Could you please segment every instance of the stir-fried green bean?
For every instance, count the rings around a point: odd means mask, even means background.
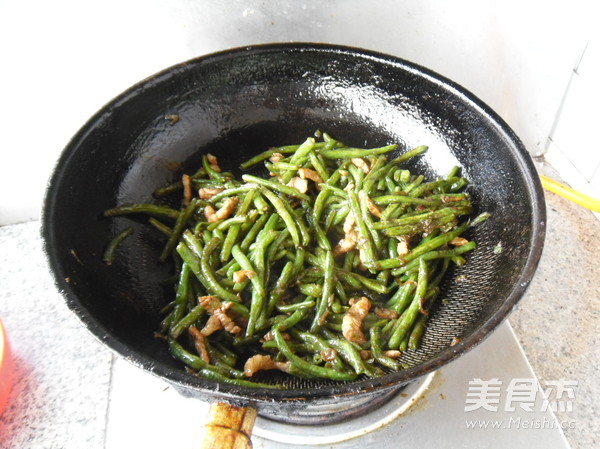
[[[466,239],[463,232],[490,217],[486,212],[469,221],[472,207],[459,167],[453,167],[446,176],[429,180],[422,175],[411,173],[403,163],[426,152],[426,145],[402,151],[395,145],[367,148],[349,147],[323,132],[322,139],[308,138],[302,144],[274,147],[240,164],[243,171],[262,163],[272,176],[264,178],[252,171],[237,178],[230,172],[222,172],[215,156],[203,155],[201,168],[189,178],[199,194],[189,198],[189,188],[180,208],[150,204],[122,205],[104,212],[105,217],[148,215],[152,226],[166,241],[158,258],[163,263],[173,261],[177,280],[158,329],[173,356],[199,376],[240,385],[270,386],[253,380],[257,371],[277,369],[291,375],[349,381],[361,376],[372,377],[407,366],[403,351],[418,351],[430,317],[439,305],[436,300],[449,267],[467,263],[466,254],[476,248],[475,242]],[[115,259],[117,245],[132,231],[130,227],[110,241],[104,256],[108,265]],[[181,195],[182,181],[156,191],[164,205],[170,195]]]

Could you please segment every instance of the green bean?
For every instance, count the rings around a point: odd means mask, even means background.
[[[314,283],[300,283],[296,286],[301,293],[307,296],[316,297],[321,297],[323,289],[322,285]]]
[[[177,339],[185,330],[196,322],[204,315],[205,315],[206,311],[201,305],[198,305],[193,308],[178,322],[173,325],[170,330],[169,334],[173,339]]]
[[[390,298],[386,304],[386,307],[390,308],[398,313],[402,313],[408,305],[410,301],[410,296],[413,292],[416,286],[416,274],[411,276],[409,280],[408,280],[396,290],[395,294]]]
[[[288,329],[292,328],[302,320],[308,313],[308,308],[302,308],[294,311],[290,316],[276,324],[275,327],[280,331],[284,331]]]
[[[371,195],[373,188],[373,186],[384,178],[389,169],[390,168],[386,165],[388,158],[384,155],[380,155],[375,161],[370,170],[366,175],[363,181],[363,188],[365,192],[369,195]]]
[[[220,257],[220,262],[225,263],[229,260],[231,253],[232,247],[236,244],[241,228],[241,224],[234,224],[228,228],[223,244],[221,248]]]
[[[371,377],[375,374],[375,370],[367,365],[363,360],[358,349],[349,341],[342,338],[334,338],[327,340],[327,343],[334,348],[345,361],[350,364],[357,375],[364,374]]]
[[[364,191],[360,191],[358,195],[360,211],[362,219],[366,226],[369,232],[372,241],[377,251],[381,250],[383,243],[382,237],[378,231],[373,227],[374,224],[371,218],[371,214],[369,210],[369,197]]]
[[[281,162],[276,162],[271,164],[267,163],[265,163],[265,167],[271,172],[279,172],[283,170],[297,170],[301,167],[298,165],[294,165],[286,162],[280,161]]]
[[[361,169],[352,164],[351,163],[348,167],[349,172],[352,176],[354,183],[354,187],[355,191],[362,191],[362,184],[365,176],[365,172]]]
[[[320,186],[324,189],[331,192],[336,195],[344,199],[348,199],[348,194],[344,190],[332,185],[325,183],[324,183]]]
[[[414,148],[400,155],[393,161],[394,165],[398,165],[404,162],[409,159],[419,155],[422,154],[428,150],[428,146],[424,145],[422,145]]]
[[[391,369],[398,370],[401,368],[400,364],[395,360],[391,358],[384,355],[381,346],[381,329],[376,326],[372,326],[369,330],[371,346],[371,350],[374,358],[382,365],[386,367]]]
[[[191,291],[190,286],[190,266],[184,263],[182,266],[180,273],[180,277],[177,288],[176,292],[175,307],[173,313],[173,320],[174,324],[180,321],[183,317],[185,313],[188,303],[188,298]]]
[[[417,282],[417,286],[415,290],[415,294],[408,308],[403,313],[399,319],[388,342],[389,349],[398,349],[401,343],[408,334],[417,317],[418,313],[423,310],[423,304],[427,290],[429,271],[426,261],[420,258],[419,270]]]
[[[269,206],[263,197],[259,194],[255,194],[253,198],[253,201],[254,205],[258,211],[262,214],[266,214],[269,210]]]
[[[378,223],[373,223],[373,228],[379,230],[405,225],[422,222],[428,220],[435,220],[449,215],[454,216],[456,211],[450,207],[445,208],[419,213],[412,215],[407,213],[401,218],[377,222]]]
[[[357,196],[355,192],[351,190],[348,193],[350,209],[354,216],[357,225],[359,236],[359,240],[358,245],[364,256],[363,264],[370,270],[374,270],[376,266],[377,262],[375,254],[375,250],[372,243],[369,230],[362,217],[361,211]]]
[[[284,202],[275,194],[269,190],[261,186],[260,190],[263,195],[268,199],[275,208],[280,217],[283,219],[287,226],[293,241],[296,246],[301,246],[300,236],[298,228],[294,219],[290,214],[285,206]]]
[[[240,248],[244,251],[247,251],[252,243],[255,241],[257,235],[263,228],[268,220],[269,220],[270,216],[265,214],[260,216],[252,226],[240,244]]]
[[[426,242],[422,242],[406,255],[399,259],[390,259],[380,260],[378,263],[379,269],[396,268],[404,265],[408,262],[419,257],[420,256],[449,242],[461,234],[470,224],[466,222],[453,230],[453,231],[440,235]]]
[[[412,190],[417,187],[424,181],[424,175],[420,175],[411,180],[411,182],[404,186],[404,193],[408,195],[409,195]]]
[[[266,296],[265,286],[263,285],[263,281],[262,277],[263,273],[257,273],[252,265],[250,261],[238,245],[234,245],[232,249],[232,255],[238,263],[242,269],[255,273],[255,275],[249,276],[253,287],[259,294],[262,297]]]
[[[476,244],[473,240],[463,245],[450,250],[446,250],[430,251],[425,253],[417,258],[412,260],[405,265],[392,271],[393,276],[397,276],[411,270],[419,265],[419,259],[430,260],[445,258],[453,258],[464,253],[475,249]]]
[[[293,187],[288,186],[268,179],[261,178],[246,174],[241,176],[243,180],[249,183],[254,183],[258,185],[264,186],[272,190],[274,190],[289,196],[295,197],[305,201],[311,201],[309,196],[300,192],[300,191]]]
[[[370,149],[345,148],[341,149],[323,150],[318,153],[323,157],[329,159],[347,159],[360,158],[374,155],[383,154],[390,152],[396,149],[398,145],[394,144],[392,145],[386,146],[378,148]]]
[[[153,216],[161,218],[167,218],[176,220],[180,216],[180,211],[168,207],[151,204],[134,204],[130,205],[125,205],[106,210],[102,213],[106,217],[111,217],[130,214],[140,214]]]
[[[178,343],[174,339],[169,339],[169,350],[174,357],[192,368],[199,370],[209,369],[209,370],[230,378],[239,378],[243,377],[243,372],[230,368],[225,368],[221,366],[210,365],[204,361],[199,357],[192,354],[187,351]]]
[[[154,228],[158,230],[163,234],[167,236],[167,237],[171,235],[172,231],[172,229],[168,226],[151,216],[148,220],[149,224],[151,224]]]
[[[275,284],[269,296],[267,308],[267,315],[271,315],[272,311],[283,295],[287,289],[290,282],[294,273],[294,263],[290,261],[285,264],[278,279]]]
[[[286,229],[282,229],[284,230],[279,231],[276,238],[273,241],[268,247],[267,252],[265,256],[267,261],[272,262],[276,259],[276,255],[289,237],[289,231]]]
[[[301,372],[306,375],[320,377],[334,380],[347,381],[355,379],[356,375],[349,372],[337,371],[337,370],[312,364],[295,355],[288,345],[278,329],[274,327],[272,334],[279,350],[291,363],[295,367]]]
[[[159,258],[162,263],[169,257],[176,246],[181,236],[188,221],[198,206],[198,199],[195,198],[180,212],[178,216],[171,234],[169,237]]]
[[[307,157],[315,146],[315,139],[311,137],[306,139],[306,141],[301,144],[293,154],[289,160],[290,164],[296,164],[304,158]],[[296,173],[296,170],[290,170],[282,175],[282,184],[287,184]]]
[[[242,386],[260,386],[237,369],[252,354],[270,355],[275,361],[287,361],[285,370],[292,376],[348,381],[360,376],[376,376],[388,371],[406,368],[406,364],[385,355],[384,348],[412,351],[417,347],[450,263],[465,264],[464,254],[476,248],[475,242],[451,241],[489,216],[485,212],[471,222],[458,220],[474,211],[468,194],[462,191],[466,181],[456,166],[443,178],[429,180],[404,168],[402,162],[422,154],[428,147],[416,147],[393,158],[397,145],[368,149],[348,147],[325,133],[316,133],[299,145],[273,147],[241,164],[243,170],[262,162],[273,176],[269,178],[247,173],[236,179],[232,173],[211,166],[208,156],[202,156],[202,168],[191,177],[194,189],[211,188],[220,192],[205,200],[196,197],[179,209],[142,203],[105,210],[105,216],[144,214],[165,239],[161,260],[171,257],[176,275],[171,281],[175,299],[162,308],[158,335],[167,338],[172,355],[205,378]],[[184,332],[192,327],[207,330],[208,313],[196,298],[214,296],[209,309],[212,322],[216,315],[226,328],[205,336],[204,344],[211,360],[208,364],[185,348],[193,341]],[[361,322],[366,339],[359,344],[343,337],[345,317],[357,297],[367,296],[371,310]],[[306,193],[287,183],[295,176],[308,177]],[[216,221],[209,222],[202,208],[208,205],[222,211]],[[182,181],[155,192],[159,196],[182,189]],[[229,197],[238,199],[233,210],[221,209]],[[385,316],[375,311],[379,307],[396,312]],[[397,242],[406,242],[407,252]]]
[[[324,183],[328,180],[330,176],[327,170],[326,164],[325,164],[320,155],[315,154],[312,150],[309,155],[310,162],[312,166],[319,175]]]
[[[416,205],[431,206],[437,206],[442,202],[425,198],[416,198],[411,196],[396,194],[398,195],[385,195],[372,198],[373,202],[377,205],[386,205],[394,203],[412,204]]]
[[[284,313],[293,312],[300,309],[306,309],[314,307],[316,303],[314,299],[308,296],[307,299],[301,302],[283,305],[277,305],[276,307],[278,311]]]
[[[231,384],[241,387],[257,388],[270,389],[280,389],[285,387],[279,384],[269,384],[248,380],[237,378],[231,378],[224,375],[220,373],[210,369],[202,369],[198,371],[198,376],[202,377],[206,379],[213,380],[217,382]]]
[[[239,302],[240,298],[223,287],[218,281],[209,264],[209,260],[210,256],[216,249],[220,243],[220,239],[215,237],[204,247],[200,261],[200,266],[202,274],[206,280],[208,285],[208,289],[215,295],[224,300],[235,302]]]
[[[212,167],[211,166],[206,155],[203,155],[202,160],[202,164],[205,171],[209,177],[209,178],[218,180],[222,182],[224,182],[230,179],[229,177],[224,174],[217,171]]]
[[[325,341],[318,336],[312,333],[301,331],[297,331],[293,334],[298,337],[298,338],[311,346],[314,352],[321,352],[326,351],[330,352],[332,349]],[[343,362],[341,360],[338,356],[334,351],[331,355],[331,359],[328,361],[333,368],[341,372],[344,368]]]
[[[354,280],[359,282],[361,286],[380,294],[384,294],[388,293],[388,289],[386,285],[378,280],[366,277],[354,272],[350,272],[344,273],[340,269],[336,269],[335,272],[337,276],[342,276],[347,282],[350,277]]]
[[[430,233],[433,229],[440,228],[444,229],[447,226],[452,226],[456,221],[456,217],[453,215],[445,215],[435,220],[426,220],[410,224],[406,224],[398,226],[389,227],[383,230],[384,234],[389,237],[400,236],[422,233]]]
[[[483,212],[473,219],[470,226],[474,226],[478,225],[488,219],[491,215],[491,214],[487,212]]]
[[[323,325],[331,299],[333,292],[334,270],[334,259],[332,251],[326,251],[322,292],[317,304],[315,316],[311,326],[311,332],[315,332]]]
[[[106,265],[112,265],[115,259],[116,251],[119,246],[128,236],[132,235],[134,231],[133,227],[128,227],[122,231],[115,236],[111,241],[107,247],[104,253],[103,259]]]
[[[298,228],[301,240],[303,246],[308,246],[310,243],[312,238],[311,233],[304,219],[304,215],[310,214],[310,211],[305,211],[304,207],[294,210],[288,201],[284,201],[284,205],[291,217],[293,217]]]
[[[293,153],[298,149],[299,145],[293,145],[291,146],[272,148],[261,153],[253,157],[240,165],[241,170],[246,170],[251,167],[271,157],[276,153],[286,154]]]
[[[256,186],[245,184],[247,185],[238,186],[227,189],[214,195],[208,199],[208,202],[215,204],[228,197],[250,192],[256,190]]]

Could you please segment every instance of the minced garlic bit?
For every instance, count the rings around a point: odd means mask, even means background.
[[[298,177],[294,177],[288,182],[287,186],[295,188],[297,190],[301,193],[306,193],[308,190],[308,181],[305,179]]]
[[[318,184],[322,183],[324,181],[323,180],[319,174],[319,173],[314,170],[307,168],[299,168],[298,171],[299,176],[303,179],[309,179],[313,181]]]
[[[360,350],[359,354],[362,360],[369,360],[372,356],[372,354],[370,350],[366,350],[362,349],[364,350]]]
[[[331,348],[327,348],[320,351],[321,358],[326,362],[334,360],[337,356],[337,352],[335,349]]]
[[[371,302],[367,297],[363,297],[356,301],[355,301],[344,315],[342,321],[342,333],[346,340],[360,344],[364,343],[366,340],[365,336],[362,330],[362,323],[371,308]]]
[[[233,277],[232,280],[236,283],[240,283],[244,281],[246,279],[252,279],[256,274],[256,272],[249,270],[242,269],[237,271],[233,273]]]
[[[449,243],[450,245],[457,246],[462,246],[470,242],[466,239],[462,237],[454,237]]]
[[[354,158],[350,160],[353,165],[362,170],[365,174],[369,173],[370,169],[368,164],[364,159],[360,158]]]
[[[283,154],[279,153],[273,153],[269,159],[270,161],[274,163],[279,162],[285,158],[285,157]]]
[[[379,318],[383,319],[387,319],[389,320],[398,318],[398,314],[395,310],[391,309],[376,307],[375,310],[375,315]]]
[[[403,256],[409,253],[410,251],[408,242],[406,238],[400,237],[398,242],[397,247],[398,256]]]

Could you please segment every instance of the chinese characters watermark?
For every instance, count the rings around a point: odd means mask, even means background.
[[[536,379],[528,378],[513,378],[504,389],[506,393],[504,403],[501,404],[503,381],[497,378],[487,380],[476,378],[469,382],[469,388],[467,392],[464,411],[468,412],[482,409],[494,412],[500,410],[511,412],[517,411],[517,407],[527,412],[533,412],[539,392],[543,393],[543,398],[540,410],[544,412],[549,410],[553,412],[571,412],[573,408],[573,401],[575,397],[575,389],[578,385],[578,380],[547,380],[541,385]]]

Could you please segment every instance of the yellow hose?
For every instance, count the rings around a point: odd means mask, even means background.
[[[542,186],[546,189],[582,206],[595,212],[600,212],[600,200],[587,195],[572,189],[556,181],[546,177],[547,176],[540,175]]]

